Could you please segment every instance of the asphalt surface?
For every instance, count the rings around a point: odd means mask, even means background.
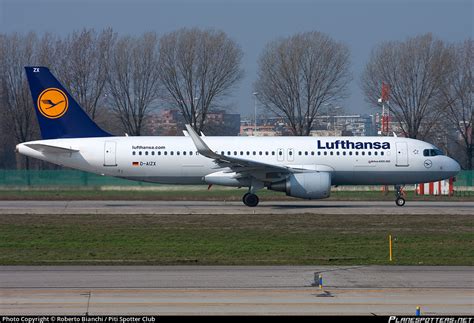
[[[417,306],[421,307],[423,315],[474,315],[474,272],[472,267],[423,267],[401,266],[321,267],[249,267],[137,266],[124,267],[86,266],[0,266],[0,313],[5,314],[152,314],[339,314],[414,315]],[[323,289],[313,285],[320,273],[323,278]]]
[[[213,201],[0,201],[0,214],[299,214],[303,213],[326,214],[438,214],[465,215],[474,215],[474,202],[442,202],[420,201],[407,201],[405,207],[399,207],[390,201],[275,201],[261,202],[258,207],[250,208],[239,202]]]

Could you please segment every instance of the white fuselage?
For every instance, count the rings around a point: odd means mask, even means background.
[[[396,137],[203,137],[208,146],[216,153],[275,165],[331,172],[331,185],[412,184],[441,180],[455,175],[460,170],[457,162],[445,155],[424,156],[424,150],[436,148],[431,144],[418,140]],[[68,167],[94,173],[142,181],[169,184],[206,184],[205,176],[222,170],[213,160],[197,153],[195,145],[190,137],[110,137],[42,140],[17,145],[17,151],[25,155]],[[42,152],[26,146],[25,144],[43,144],[78,150],[78,152]]]

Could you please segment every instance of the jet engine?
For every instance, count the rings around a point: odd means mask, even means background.
[[[286,192],[286,195],[306,199],[322,199],[330,196],[331,180],[331,175],[327,172],[310,172],[306,173],[298,173],[289,175],[285,180],[273,183],[268,185],[268,189],[278,191]]]

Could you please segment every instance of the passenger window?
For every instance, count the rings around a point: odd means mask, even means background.
[[[346,156],[346,151],[343,151],[343,155]]]
[[[352,154],[352,151],[349,151],[349,155],[352,156],[353,152]]]
[[[333,156],[333,151],[332,152],[331,150],[330,155]]]
[[[140,157],[142,154],[142,152],[140,150],[139,153]]]
[[[290,149],[289,154],[291,157],[293,153]]]
[[[275,156],[275,151],[272,151],[272,156]]]
[[[180,154],[180,152],[178,150],[176,154],[179,156]]]
[[[243,151],[240,151],[240,155],[242,156],[244,154]]]
[[[193,153],[192,150],[191,152],[190,150],[189,155],[191,155],[192,157]]]
[[[157,154],[158,155],[160,156],[161,155],[161,151],[158,151]]]
[[[365,152],[363,150],[361,153],[362,156],[365,156]]]
[[[376,152],[375,150],[374,155],[377,156],[378,154],[377,150]]]
[[[166,156],[167,155],[167,151],[164,151],[164,155]]]
[[[234,151],[234,155],[236,156],[237,155],[237,151]]]
[[[356,150],[355,155],[358,156],[359,154],[358,150],[357,152]]]
[[[318,154],[319,157],[321,154],[321,152],[319,150],[317,154]]]
[[[314,151],[311,151],[311,156],[314,156],[315,155]]]
[[[268,150],[267,152],[266,150],[265,155],[268,156],[269,154]]]
[[[336,155],[339,156],[340,154],[339,150],[338,152],[337,150]]]
[[[305,156],[309,155],[308,154],[307,150],[306,152],[305,150]]]
[[[383,156],[384,154],[383,150],[381,153],[380,151],[380,155]]]
[[[170,151],[170,155],[173,156],[174,154],[174,152],[172,151]]]
[[[327,156],[327,152],[325,150],[324,152],[324,156]]]
[[[255,156],[256,155],[256,151],[253,151],[253,155]]]
[[[152,150],[151,155],[153,155],[154,157],[155,153],[154,150],[153,152]]]
[[[302,154],[301,150],[300,152],[299,150],[298,155],[301,156]]]
[[[133,150],[132,155],[136,155],[136,152],[134,151]]]

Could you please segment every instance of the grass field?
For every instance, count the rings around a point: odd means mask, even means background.
[[[138,264],[157,265],[186,264],[209,265],[355,265],[370,264],[437,265],[474,265],[474,224],[470,215],[409,215],[405,216],[387,215],[175,215],[0,215],[0,265],[67,264]],[[388,261],[388,233],[394,237],[393,262]]]
[[[4,190],[0,191],[0,200],[216,200],[241,201],[243,195],[247,189],[227,189],[215,188],[208,190],[204,187],[197,189],[177,189],[149,191],[145,190],[97,190],[93,189],[81,190],[71,190],[67,189],[59,190]],[[369,201],[388,200],[394,200],[394,192],[391,191],[386,194],[380,191],[332,191],[329,200],[365,200]],[[459,192],[454,196],[418,196],[412,191],[407,193],[407,200],[454,201],[474,201],[474,192]],[[262,200],[295,200],[283,193],[266,190],[262,190],[257,193]]]

